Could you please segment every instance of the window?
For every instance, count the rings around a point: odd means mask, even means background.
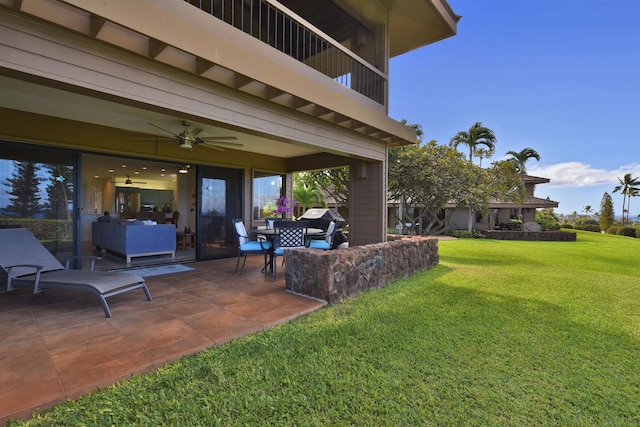
[[[253,219],[255,220],[273,216],[273,212],[276,208],[276,202],[283,193],[283,188],[284,176],[279,174],[255,171],[253,175]]]
[[[40,149],[25,145],[0,142],[0,220],[0,226],[6,227],[17,226],[28,228],[58,259],[63,260],[74,254],[74,203],[76,187],[75,182],[76,156],[64,151]]]

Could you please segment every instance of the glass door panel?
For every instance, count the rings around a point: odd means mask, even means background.
[[[73,153],[61,150],[38,148],[28,145],[0,141],[0,218],[0,227],[23,227],[29,229],[42,244],[62,263],[77,253],[76,224],[76,214],[75,210],[77,181],[77,156]]]
[[[237,240],[232,223],[232,219],[241,217],[243,170],[211,167],[199,167],[198,186],[199,190],[198,205],[197,252],[197,259],[202,260],[228,257],[237,255]]]

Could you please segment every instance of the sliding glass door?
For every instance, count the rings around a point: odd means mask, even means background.
[[[62,262],[78,252],[76,235],[77,229],[76,203],[77,197],[77,154],[68,151],[34,147],[30,145],[0,141],[0,227],[23,227],[29,229],[42,244]]]
[[[199,195],[197,205],[198,209],[197,222],[197,259],[202,260],[228,257],[237,255],[237,239],[232,223],[232,219],[241,217],[242,205],[243,171],[238,169],[210,167],[198,167],[198,183]]]

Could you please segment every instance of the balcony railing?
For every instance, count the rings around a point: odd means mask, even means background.
[[[347,49],[309,24],[291,16],[267,0],[184,0],[192,5],[233,26],[329,77],[341,84],[379,103],[384,105],[387,79],[385,75],[359,58]]]

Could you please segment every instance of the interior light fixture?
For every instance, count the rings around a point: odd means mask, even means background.
[[[181,174],[187,174],[188,172],[187,168],[186,167],[182,167],[177,171]]]
[[[127,175],[127,178],[125,182],[126,185],[131,185],[132,183],[132,182],[129,175]]]

